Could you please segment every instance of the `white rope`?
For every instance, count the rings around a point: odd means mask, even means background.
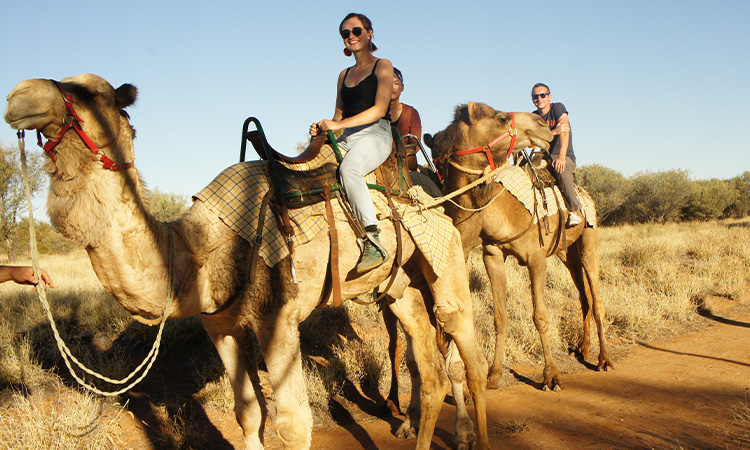
[[[499,171],[507,167],[506,165],[499,166],[488,172],[470,169],[454,164],[458,168],[461,170],[471,174],[485,174],[471,183],[447,195],[435,198],[430,201],[424,203],[424,208],[430,209],[439,205],[447,201],[450,202],[459,208],[468,211],[480,211],[487,207],[505,191],[505,188],[499,193],[486,205],[479,209],[468,209],[459,205],[451,199],[468,191],[481,184],[489,182]]]
[[[168,297],[166,305],[155,341],[149,353],[139,365],[126,377],[120,380],[111,379],[88,368],[76,358],[61,337],[54,321],[49,303],[46,297],[46,289],[42,280],[39,265],[39,258],[36,240],[31,198],[31,193],[28,175],[23,130],[18,133],[22,173],[24,180],[27,201],[29,206],[29,219],[30,249],[34,274],[40,282],[36,288],[40,302],[44,308],[59,350],[64,361],[74,379],[81,385],[90,391],[103,396],[117,396],[129,390],[143,380],[150,370],[158,355],[163,331],[174,297],[172,282],[173,268],[173,237],[171,229],[169,229],[169,262]],[[135,380],[127,386],[115,392],[102,391],[84,381],[73,369],[73,364],[83,371],[101,380],[111,384],[120,385],[127,383],[146,365],[144,372]]]

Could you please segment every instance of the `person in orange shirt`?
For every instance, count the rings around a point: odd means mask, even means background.
[[[404,85],[402,72],[398,69],[394,67],[393,87],[390,106],[391,125],[397,128],[402,138],[409,134],[422,138],[422,130],[421,119],[417,110],[413,107],[407,104],[400,102],[400,97],[404,90]],[[406,145],[408,155],[407,162],[409,170],[417,170],[416,143],[412,138],[403,138],[405,147]]]

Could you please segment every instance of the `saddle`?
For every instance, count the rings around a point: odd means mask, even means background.
[[[333,133],[313,137],[307,147],[300,155],[292,157],[281,154],[269,145],[258,119],[251,117],[244,122],[243,129],[240,162],[244,162],[247,141],[249,141],[262,160],[268,161],[269,173],[275,195],[267,194],[261,206],[261,225],[269,202],[273,202],[274,210],[279,227],[286,236],[290,254],[293,254],[292,241],[294,230],[290,222],[288,210],[299,208],[325,201],[331,246],[331,253],[329,263],[331,289],[335,306],[340,305],[341,301],[338,261],[338,238],[331,200],[333,196],[346,199],[336,174],[342,157]],[[400,223],[401,219],[392,199],[411,201],[407,190],[413,185],[406,161],[407,155],[398,131],[393,127],[393,150],[387,159],[376,171],[376,183],[367,186],[384,194],[391,209],[391,218],[396,224],[397,249],[390,281],[382,294],[388,291],[401,264],[401,253],[402,243]],[[344,211],[351,226],[358,238],[363,239],[366,231],[355,217],[347,202],[343,200]],[[251,265],[251,281],[253,276],[263,230],[258,227]],[[250,123],[255,124],[255,130],[248,130]]]
[[[535,147],[530,154],[527,154],[525,148],[514,154],[514,160],[519,161],[518,164],[530,178],[534,192],[534,201],[537,202],[537,193],[543,202],[544,210],[548,212],[538,222],[538,230],[540,246],[545,247],[544,236],[541,229],[543,223],[546,233],[550,235],[551,231],[549,224],[548,213],[550,210],[547,197],[545,193],[545,188],[553,188],[560,185],[557,174],[552,165],[552,158],[547,150],[540,149]],[[554,253],[561,244],[563,248],[567,248],[567,242],[565,230],[563,214],[558,214],[558,222],[557,231],[554,237],[555,244],[550,247],[547,257]],[[560,201],[556,194],[553,198],[557,204],[557,210],[560,211]]]

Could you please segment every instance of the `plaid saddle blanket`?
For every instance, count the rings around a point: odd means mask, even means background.
[[[251,161],[232,165],[223,171],[207,186],[193,196],[193,200],[200,200],[230,228],[252,245],[257,228],[259,210],[263,197],[271,186],[266,161]],[[447,267],[449,244],[456,231],[450,218],[440,211],[423,209],[410,204],[396,203],[406,229],[438,277]],[[294,231],[293,242],[295,247],[306,244],[322,232],[327,232],[328,226],[324,201],[307,206],[288,210]],[[272,214],[267,214],[264,221],[263,243],[259,251],[266,264],[272,267],[290,254],[284,238]],[[377,212],[381,219],[390,218],[391,212],[384,195],[371,190]],[[341,206],[335,199],[331,202],[338,226],[349,226]],[[374,181],[374,174],[369,174],[366,180],[369,184]],[[320,161],[314,161],[309,167],[315,167]]]
[[[541,194],[534,189],[528,175],[516,165],[508,165],[494,175],[494,181],[501,184],[524,205],[534,218],[535,223],[541,217],[557,213],[558,209],[562,212],[567,212],[567,207],[561,192],[558,186],[544,188],[546,200],[546,208]],[[596,215],[594,202],[586,191],[576,185],[577,194],[582,206],[582,212],[588,225],[596,228]],[[535,202],[537,214],[534,214]]]

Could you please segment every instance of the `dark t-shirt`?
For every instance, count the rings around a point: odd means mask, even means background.
[[[532,111],[541,116],[548,123],[550,130],[556,128],[562,115],[569,114],[564,105],[565,104],[552,102],[550,110],[546,115],[541,114],[539,110]],[[551,142],[550,147],[550,152],[553,157],[559,156],[560,150],[560,142],[559,135],[556,135]],[[573,149],[572,135],[572,131],[571,131],[566,155],[575,163],[576,159]]]

